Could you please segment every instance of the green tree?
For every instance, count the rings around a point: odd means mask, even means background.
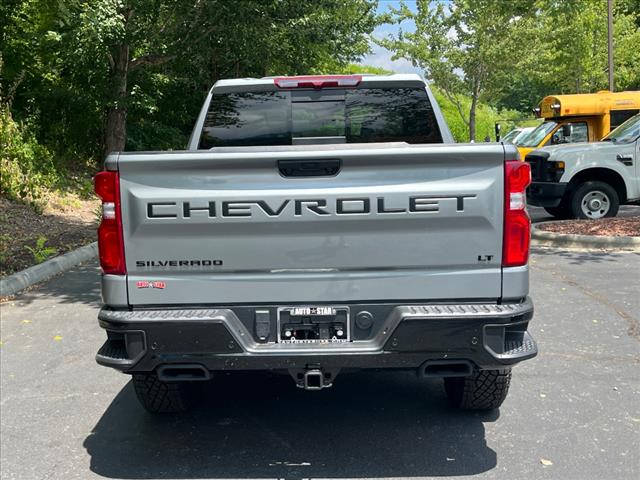
[[[536,126],[540,122],[531,115],[523,115],[523,113],[516,110],[498,109],[484,102],[480,101],[477,105],[476,110],[476,136],[480,141],[487,137],[495,139],[495,124],[500,123],[502,127],[502,135],[506,134],[510,130],[518,126]],[[463,110],[468,110],[470,106],[471,101],[469,97],[458,96],[456,105],[450,101],[449,97],[442,92],[439,88],[432,86],[432,91],[437,101],[455,140],[459,142],[464,142],[469,140],[469,129],[468,125],[461,117],[458,110],[458,105],[462,105]]]
[[[415,12],[403,4],[383,18],[387,21],[395,23],[410,22],[416,27],[414,31],[401,31],[398,35],[379,40],[379,44],[395,53],[395,58],[402,57],[412,61],[414,65],[423,68],[428,79],[435,83],[448,100],[455,106],[461,118],[468,128],[470,140],[476,140],[476,113],[478,104],[482,97],[486,97],[495,83],[496,73],[507,66],[504,54],[505,33],[511,19],[525,7],[510,3],[487,0],[459,0],[445,1],[417,0]],[[467,109],[460,99],[465,97],[471,98]]]
[[[449,102],[455,106],[461,119],[466,123],[471,139],[475,138],[476,114],[478,103],[484,101],[500,108],[528,111],[546,95],[562,93],[586,93],[608,88],[607,77],[607,0],[544,0],[507,2],[500,0],[466,0],[438,1],[417,0],[415,12],[404,5],[383,17],[385,21],[399,24],[407,21],[415,26],[415,31],[401,31],[399,35],[382,39],[379,43],[394,52],[396,57],[404,57],[425,70],[425,75],[438,86]],[[617,0],[614,4],[614,74],[616,90],[640,89],[640,12],[638,0]]]
[[[17,119],[32,118],[38,138],[47,143],[62,139],[68,146],[54,149],[95,154],[99,151],[124,150],[126,141],[130,147],[181,147],[207,89],[220,77],[302,73],[333,70],[359,58],[369,50],[368,35],[376,25],[376,2],[371,0],[317,0],[309,3],[296,0],[153,0],[8,0],[0,6],[2,17],[2,54],[6,64],[2,86],[12,98],[12,111]]]
[[[513,62],[512,68],[501,70],[497,76],[495,95],[499,104],[508,108],[528,109],[538,104],[545,95],[567,93],[588,93],[608,88],[607,37],[607,0],[574,0],[570,1],[552,0],[537,0],[527,14],[513,21],[510,29],[506,33],[509,37],[506,53]],[[614,3],[614,81],[616,90],[640,89],[640,23],[640,11],[637,0],[619,0]]]
[[[342,67],[337,67],[332,70],[327,72],[323,71],[318,73],[324,73],[347,74],[349,75],[354,74],[385,75],[391,75],[395,72],[379,67],[354,63],[350,63]]]
[[[88,33],[83,44],[95,44],[92,40],[101,41],[109,67],[109,83],[106,122],[105,151],[124,150],[126,138],[126,116],[132,91],[129,87],[130,77],[141,78],[135,71],[176,73],[184,79],[190,74],[197,83],[190,86],[201,90],[220,76],[242,76],[305,71],[313,67],[343,63],[367,52],[366,35],[374,27],[373,4],[363,1],[322,0],[315,2],[302,2],[290,0],[199,1],[189,2],[170,0],[151,2],[144,0],[99,1],[89,7],[83,5],[84,20],[79,31]]]

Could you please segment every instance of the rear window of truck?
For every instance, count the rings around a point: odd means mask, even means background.
[[[213,147],[291,145],[300,142],[313,143],[314,138],[324,142],[338,143],[405,142],[413,144],[443,142],[432,106],[425,90],[416,88],[363,88],[351,90],[287,91],[251,92],[219,94],[213,95],[202,132],[199,149],[208,149]]]

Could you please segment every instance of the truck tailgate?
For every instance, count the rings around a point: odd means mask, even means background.
[[[121,154],[106,167],[119,170],[129,305],[303,303],[391,300],[416,301],[423,299],[495,299],[500,297],[503,214],[504,148],[498,144],[442,145],[420,146],[399,145],[376,148],[354,145],[336,148],[292,147],[271,151],[143,153]],[[317,166],[330,175],[318,176]]]

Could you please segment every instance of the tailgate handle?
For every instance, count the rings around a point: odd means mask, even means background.
[[[321,159],[317,160],[278,160],[278,168],[281,175],[285,177],[308,177],[331,176],[337,175],[341,167],[341,161],[338,159]]]

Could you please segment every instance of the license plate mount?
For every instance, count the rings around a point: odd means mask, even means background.
[[[291,307],[283,307],[278,310],[278,339],[279,343],[301,344],[342,343],[350,341],[350,327],[349,308],[344,306],[293,306]]]

